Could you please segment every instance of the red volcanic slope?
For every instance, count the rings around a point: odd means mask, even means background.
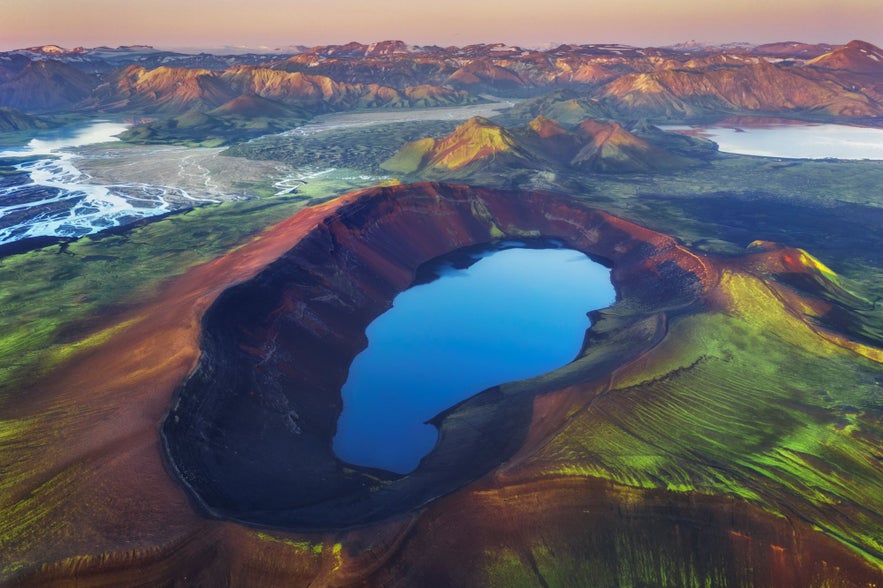
[[[834,70],[845,70],[858,73],[879,74],[883,73],[883,50],[869,43],[855,40],[844,46],[839,47],[808,62],[807,65]]]
[[[15,460],[4,463],[4,484],[0,507],[16,516],[5,522],[0,567],[7,575],[1,580],[35,586],[78,582],[93,585],[167,584],[183,578],[195,584],[421,585],[440,578],[452,585],[486,585],[492,578],[483,575],[488,558],[529,557],[539,545],[556,549],[549,556],[578,563],[617,544],[623,557],[660,553],[661,561],[688,562],[699,544],[709,554],[711,567],[734,565],[747,584],[795,586],[828,579],[842,586],[867,586],[881,583],[881,570],[801,519],[775,517],[741,500],[665,490],[645,490],[591,477],[550,477],[543,463],[511,461],[492,474],[413,514],[348,532],[303,534],[263,531],[202,518],[163,467],[157,432],[174,391],[198,360],[201,315],[225,288],[252,277],[321,226],[355,242],[338,210],[376,214],[389,226],[416,236],[450,234],[445,214],[432,215],[434,200],[443,212],[445,198],[473,198],[475,221],[517,229],[532,216],[503,209],[493,218],[481,204],[485,198],[501,202],[514,196],[543,203],[543,194],[510,195],[470,188],[421,184],[354,193],[303,211],[228,255],[198,267],[168,284],[154,299],[95,328],[112,328],[103,342],[81,354],[21,395],[21,402],[4,409],[16,437]],[[576,219],[574,207],[554,206],[540,220],[573,232],[575,243],[599,244],[633,260],[635,270],[671,276],[672,263],[701,278],[698,294],[712,306],[728,299],[716,277],[727,262],[696,256],[669,237],[588,209],[577,216],[603,219],[603,231]],[[606,390],[607,378],[558,389],[537,397],[525,455],[543,447],[548,435],[574,416],[586,397]],[[768,250],[742,270],[735,264],[726,270],[732,276],[759,266],[805,272],[797,250]],[[395,223],[395,211],[412,201],[422,203],[424,227]],[[654,357],[645,353],[629,369],[638,374]],[[657,562],[631,558],[628,565],[655,567]],[[601,403],[617,400],[608,394]]]

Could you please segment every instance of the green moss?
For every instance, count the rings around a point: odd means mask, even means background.
[[[571,421],[535,459],[555,475],[602,477],[629,486],[738,497],[776,514],[799,514],[818,523],[824,532],[882,565],[883,544],[878,533],[883,503],[880,481],[879,439],[883,437],[883,404],[877,383],[883,376],[883,367],[827,342],[797,319],[783,311],[760,282],[731,275],[723,283],[734,299],[735,313],[700,314],[673,320],[666,340],[654,352],[656,360],[636,374],[624,374],[603,397],[597,398]]]
[[[606,544],[599,546],[590,531],[571,530],[571,535],[566,538],[557,535],[554,530],[542,534],[545,540],[534,543],[525,551],[506,547],[485,552],[486,564],[482,585],[493,587],[528,586],[564,587],[569,586],[604,586],[639,587],[652,586],[678,588],[711,588],[730,584],[733,579],[740,576],[732,562],[686,559],[674,543],[662,550],[644,535],[626,526],[612,530],[605,536]]]
[[[211,113],[191,112],[161,120],[135,126],[121,134],[120,138],[125,142],[138,144],[180,145],[190,147],[217,147],[240,142],[266,134],[277,133],[296,127],[306,120],[304,116],[291,112],[281,113],[277,116],[245,116],[229,112],[214,111]]]
[[[226,150],[224,154],[259,160],[274,160],[283,161],[300,169],[307,168],[317,169],[340,168],[357,169],[359,173],[384,174],[381,164],[398,152],[405,143],[426,137],[441,137],[453,131],[457,122],[439,121],[414,121],[405,123],[373,125],[367,128],[335,129],[304,136],[270,136],[234,146]],[[417,156],[416,150],[412,155]]]
[[[308,541],[296,541],[262,532],[256,532],[256,536],[261,540],[270,542],[283,544],[289,546],[296,552],[302,554],[306,554],[321,555],[323,551],[323,543],[315,543]]]
[[[404,146],[390,158],[383,162],[380,166],[382,169],[397,173],[414,173],[421,167],[427,155],[432,149],[435,144],[435,140],[430,137],[409,143]]]
[[[119,234],[87,236],[62,248],[53,246],[0,259],[0,270],[5,278],[0,283],[0,403],[15,393],[21,385],[79,351],[100,342],[100,335],[93,332],[90,319],[151,296],[160,282],[181,274],[189,268],[217,257],[244,243],[265,228],[290,216],[304,207],[371,184],[378,179],[352,169],[339,169],[316,175],[298,187],[296,194],[202,206]]]
[[[115,307],[136,302],[149,295],[160,282],[225,252],[242,243],[265,227],[286,218],[303,206],[303,202],[275,199],[232,203],[200,208],[135,229],[126,234],[82,239],[70,245],[65,252],[54,246],[0,259],[0,269],[6,277],[0,289],[0,398],[12,394],[20,384],[84,348],[99,343],[113,332],[93,333],[88,323],[90,318]]]

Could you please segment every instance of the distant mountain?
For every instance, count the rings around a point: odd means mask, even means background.
[[[288,72],[272,69],[242,66],[225,71],[218,77],[235,92],[253,94],[277,100],[287,104],[296,104],[307,107],[311,105],[320,111],[339,110],[355,108],[398,107],[421,105],[448,105],[475,103],[479,98],[452,89],[422,85],[415,87],[407,87],[401,90],[379,84],[352,84],[338,81],[326,76],[305,74],[298,72]]]
[[[834,46],[826,44],[813,44],[792,41],[763,44],[755,47],[751,52],[756,55],[784,58],[813,59],[834,49]]]
[[[6,78],[0,85],[0,105],[15,108],[27,112],[52,112],[72,110],[81,108],[91,96],[97,82],[95,78],[70,65],[54,60],[29,61],[20,71],[0,75],[0,79]]]
[[[158,49],[147,45],[134,45],[126,46],[65,49],[56,45],[47,45],[22,49],[0,53],[0,67],[14,60],[28,61],[55,60],[75,67],[89,74],[103,74],[132,65],[138,65],[150,69],[162,66],[197,68],[216,70],[222,70],[235,65],[257,65],[275,62],[297,52],[295,47],[284,53],[247,52],[240,49],[236,50],[220,48],[214,53],[201,52],[197,53]]]
[[[431,86],[418,86],[401,91],[376,85],[358,85],[340,84],[328,78],[256,68],[240,68],[220,74],[203,70],[164,68],[148,71],[132,66],[117,82],[117,94],[125,96],[123,102],[113,102],[114,92],[105,98],[105,107],[123,110],[141,109],[144,113],[156,115],[159,119],[135,127],[120,136],[123,140],[136,143],[159,144],[166,143],[207,146],[215,146],[238,142],[263,134],[282,132],[303,123],[317,113],[357,108],[431,106],[457,104],[477,100],[462,92]]]
[[[86,50],[82,47],[77,47],[73,49],[66,49],[56,45],[46,45],[44,46],[40,46],[30,47],[22,50],[24,51],[38,54],[51,56],[55,57],[63,55],[76,55],[83,54]]]
[[[525,82],[517,73],[488,61],[480,61],[476,60],[456,70],[445,81],[456,87],[464,87],[481,86],[491,88],[512,89],[524,86]]]
[[[678,52],[691,53],[734,53],[732,52],[744,53],[751,52],[755,47],[753,44],[745,42],[735,42],[720,44],[707,43],[693,40],[664,47]]]
[[[807,63],[807,65],[825,69],[844,70],[858,73],[883,74],[883,50],[869,43],[861,41],[851,41],[846,45],[839,47],[821,55]]]
[[[458,127],[453,133],[441,139],[425,138],[407,144],[380,166],[393,173],[415,174],[434,179],[461,178],[477,172],[501,173],[510,168],[559,170],[566,169],[594,172],[625,173],[676,169],[700,163],[698,159],[679,154],[646,139],[636,136],[617,123],[588,120],[582,122],[572,131],[565,128],[556,121],[540,116],[523,127],[510,130],[483,118],[475,117]]]
[[[864,94],[844,88],[844,84],[801,68],[777,66],[759,57],[759,62],[729,67],[712,67],[699,70],[667,69],[645,73],[624,75],[601,88],[600,95],[607,105],[623,114],[680,118],[718,113],[736,112],[821,114],[830,116],[859,117],[883,116],[883,106]]]
[[[238,66],[219,72],[202,69],[161,67],[150,70],[134,64],[109,77],[109,83],[102,88],[98,97],[103,107],[118,110],[136,110],[152,113],[177,114],[194,110],[205,112],[219,107],[240,96],[265,98],[310,114],[357,108],[396,107],[456,105],[477,102],[478,98],[453,89],[423,85],[399,90],[377,84],[351,84],[338,82],[328,77],[250,66]]]
[[[464,47],[408,46],[400,42],[388,42],[374,46],[355,43],[339,46],[316,47],[276,64],[276,69],[329,76],[337,80],[352,83],[381,83],[398,88],[419,83],[451,86],[472,91],[520,92],[528,88],[542,88],[554,85],[590,85],[612,79],[624,71],[652,69],[651,54],[658,52],[622,46],[579,45],[563,45],[547,51],[531,50],[500,44],[477,44]]]
[[[223,104],[217,108],[209,112],[209,114],[221,116],[236,116],[250,118],[265,118],[278,119],[289,118],[299,115],[294,110],[278,102],[255,95],[240,95]]]
[[[635,135],[625,129],[618,122],[603,122],[588,120],[581,123],[576,131],[582,145],[578,152],[571,158],[570,165],[577,168],[600,172],[624,173],[633,172],[647,172],[688,167],[695,162],[669,151]]]
[[[539,116],[547,117],[567,126],[574,126],[585,119],[592,118],[606,119],[611,118],[612,112],[597,99],[589,98],[582,94],[570,89],[556,91],[539,97],[523,100],[493,119],[507,126],[523,125]]]
[[[418,48],[410,46],[399,40],[389,40],[368,44],[353,42],[341,45],[335,45],[317,46],[303,51],[329,58],[355,58],[355,59],[411,53],[420,50]]]
[[[145,46],[67,50],[53,45],[0,53],[0,104],[28,112],[103,109],[119,112],[178,115],[194,110],[208,112],[239,96],[260,96],[310,114],[360,108],[456,105],[476,102],[482,93],[530,99],[512,111],[521,125],[541,114],[569,125],[587,118],[643,119],[685,122],[732,115],[806,116],[817,120],[866,119],[883,116],[883,51],[859,40],[840,47],[787,42],[752,47],[736,44],[713,46],[694,44],[664,48],[641,48],[618,45],[562,45],[542,51],[501,44],[478,44],[461,47],[415,46],[394,40],[368,44],[352,43],[314,47],[292,54],[193,55],[159,50]],[[544,92],[574,91],[568,100],[537,98]]]
[[[383,55],[384,56],[408,53],[412,51],[411,47],[399,40],[392,40],[373,43],[367,46],[364,54],[366,57]]]
[[[204,110],[213,109],[236,97],[236,93],[210,70],[166,67],[161,67],[150,70],[140,66],[133,65],[126,68],[111,78],[107,93],[103,98],[103,103],[111,107],[122,109],[141,109],[152,112],[182,112],[195,109]]]

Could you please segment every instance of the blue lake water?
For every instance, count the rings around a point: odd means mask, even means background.
[[[472,266],[459,270],[451,260],[437,267],[438,279],[401,292],[394,300],[393,307],[370,324],[367,330],[368,347],[354,359],[342,392],[343,406],[333,447],[338,457],[347,462],[402,473],[411,472],[436,443],[437,431],[425,422],[447,408],[493,385],[540,375],[569,363],[576,357],[590,322],[585,313],[609,306],[616,298],[607,268],[575,250],[559,248],[528,248],[523,244],[509,243],[473,254]]]

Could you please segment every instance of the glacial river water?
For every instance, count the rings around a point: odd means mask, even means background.
[[[251,162],[252,170],[241,168],[245,160],[230,157],[225,166],[215,161],[221,150],[170,146],[131,146],[122,144],[116,137],[128,127],[119,123],[96,120],[43,133],[23,147],[5,147],[0,133],[0,158],[22,158],[15,167],[27,175],[0,178],[0,245],[31,237],[78,237],[160,214],[205,203],[244,198],[235,186],[244,176],[265,174],[263,181],[279,195],[289,194],[301,184],[334,173],[334,169],[290,169],[266,170],[268,162]],[[318,117],[306,125],[282,134],[294,137],[314,134],[336,129],[369,127],[373,125],[425,120],[465,120],[472,116],[490,116],[513,105],[512,101],[494,101],[470,106],[335,113]],[[365,187],[384,178],[361,176],[354,187]],[[94,177],[87,170],[100,169],[107,177]]]
[[[509,249],[486,250],[475,254],[476,262],[466,269],[457,269],[449,262],[439,267],[440,278],[399,293],[390,309],[367,328],[368,347],[354,359],[342,392],[343,406],[333,447],[336,454],[345,462],[403,473],[411,472],[436,443],[436,428],[423,423],[443,410],[494,385],[540,375],[569,363],[576,357],[590,323],[586,312],[608,306],[616,299],[608,269],[578,251],[560,248],[529,249],[522,244],[508,243]]]
[[[78,168],[78,149],[86,146],[120,141],[116,136],[127,129],[125,124],[103,121],[96,121],[51,132],[32,140],[24,147],[4,148],[0,144],[0,158],[24,158],[14,167],[27,174],[27,180],[21,182],[21,176],[0,180],[0,244],[37,236],[77,237],[170,211],[169,196],[197,201],[203,199],[192,198],[181,188],[143,183],[104,184],[93,182],[93,178]]]

